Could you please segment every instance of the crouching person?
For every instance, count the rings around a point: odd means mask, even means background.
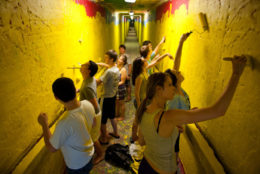
[[[38,123],[42,126],[44,139],[46,147],[52,152],[54,152],[61,149],[67,168],[67,173],[69,174],[78,173],[76,174],[85,173],[89,173],[92,168],[92,158],[94,153],[94,149],[93,142],[89,133],[95,123],[95,111],[91,103],[85,100],[79,102],[76,97],[76,90],[74,84],[72,80],[68,78],[59,78],[53,83],[52,88],[53,92],[56,99],[65,106],[66,112],[63,118],[58,122],[55,130],[52,136],[48,126],[48,118],[45,113],[41,113],[38,117]]]

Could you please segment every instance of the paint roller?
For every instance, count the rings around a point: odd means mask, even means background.
[[[244,54],[243,57],[244,55],[247,59],[246,66],[248,66],[253,70],[254,69],[253,58],[251,55]],[[229,57],[224,57],[223,60],[226,61],[231,61],[235,58]]]
[[[205,13],[200,12],[199,14],[199,18],[204,31],[204,32],[209,30],[209,28],[207,18]]]
[[[209,28],[206,14],[201,12],[200,11],[199,16],[200,22],[203,28],[203,32],[199,32],[196,30],[195,29],[189,32],[190,34],[194,31],[199,34],[201,34],[205,32],[205,31],[209,31]]]

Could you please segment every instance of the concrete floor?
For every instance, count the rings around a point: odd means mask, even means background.
[[[118,131],[120,135],[120,139],[116,139],[112,138],[109,140],[110,144],[106,146],[102,146],[104,151],[105,151],[108,146],[115,143],[119,143],[123,145],[130,145],[130,143],[131,129],[135,112],[135,109],[133,103],[134,89],[132,86],[132,100],[128,102],[125,102],[126,106],[125,120],[121,121],[118,121]],[[126,53],[128,54],[132,62],[139,54],[139,45],[137,39],[136,32],[135,34],[134,28],[130,28],[128,35],[126,38],[125,44],[126,48]],[[124,174],[129,172],[127,172],[119,168],[112,166],[109,164],[104,160],[99,163],[99,164],[95,165],[90,173],[92,174],[111,173]],[[112,128],[110,122],[108,121],[107,127],[109,132],[112,132]]]

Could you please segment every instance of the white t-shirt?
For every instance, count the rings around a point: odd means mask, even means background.
[[[117,92],[118,88],[119,78],[120,74],[119,69],[115,66],[112,67],[106,70],[104,74],[100,77],[100,79],[103,83],[104,87],[104,92],[103,97],[106,98],[110,98],[115,96]]]
[[[80,101],[80,107],[73,110],[68,111],[62,119],[58,123],[52,137],[50,138],[50,142],[55,149],[61,149],[66,164],[68,168],[73,169],[79,169],[85,166],[91,159],[94,153],[94,148],[92,140],[89,132],[90,132],[92,127],[93,121],[94,116],[95,118],[95,112],[94,108],[90,102],[86,100]]]

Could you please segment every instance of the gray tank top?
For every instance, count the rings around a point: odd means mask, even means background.
[[[170,137],[166,138],[159,136],[159,135],[156,131],[158,125],[154,126],[154,119],[160,110],[157,110],[157,111],[151,114],[151,113],[144,112],[140,126],[141,131],[144,137],[145,142],[146,144],[146,148],[144,152],[144,156],[157,168],[163,171],[171,172],[175,172],[177,170],[176,157],[174,150],[175,143],[178,135],[178,129],[176,128],[174,129],[172,134]]]

